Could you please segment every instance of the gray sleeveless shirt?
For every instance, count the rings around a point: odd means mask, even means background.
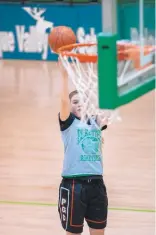
[[[71,113],[69,117],[66,121],[62,121],[59,119],[60,123],[62,139],[64,144],[64,157],[62,175],[64,177],[82,176],[95,175],[102,175],[103,173],[102,147],[101,134],[101,129],[97,125],[95,119],[90,119],[90,123],[86,124],[81,122],[75,115]]]

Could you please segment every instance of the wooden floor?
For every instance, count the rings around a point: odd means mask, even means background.
[[[21,202],[39,202],[57,204],[58,190],[62,166],[63,154],[63,146],[61,140],[57,118],[59,107],[60,88],[61,80],[56,64],[51,62],[15,61],[0,61],[0,201],[0,235],[63,235],[64,233],[60,225],[57,209],[56,205],[51,206],[37,205],[21,205],[1,203],[2,201]],[[104,177],[108,192],[109,198],[109,209],[108,227],[105,235],[154,235],[154,212],[132,211],[128,209],[150,210],[154,209],[155,204],[154,197],[154,177],[155,173],[154,138],[154,92],[152,92],[121,109],[122,122],[113,124],[104,134],[105,141],[104,150]],[[117,210],[111,208],[127,208],[129,211]],[[84,235],[88,235],[88,229],[86,225],[84,231]]]

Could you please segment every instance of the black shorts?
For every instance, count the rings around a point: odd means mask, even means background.
[[[63,179],[60,185],[59,192],[59,198],[58,209],[62,225],[65,230],[72,233],[82,233],[84,224],[84,219],[85,219],[89,227],[95,229],[103,229],[106,227],[107,221],[108,201],[106,189],[102,177],[98,179],[90,178],[83,178],[67,179]]]

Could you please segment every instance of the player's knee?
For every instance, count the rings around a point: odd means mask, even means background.
[[[66,235],[81,235],[81,233],[77,234],[68,232],[66,232]]]
[[[90,234],[91,235],[104,235],[104,231],[106,230],[102,229],[97,229],[89,228]]]

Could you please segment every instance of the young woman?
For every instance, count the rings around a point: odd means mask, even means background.
[[[102,149],[101,147],[102,143],[101,131],[107,128],[107,126],[99,127],[99,121],[93,117],[86,124],[81,122],[81,109],[83,104],[80,103],[79,95],[77,91],[74,91],[69,94],[68,87],[68,77],[64,69],[61,67],[63,85],[62,89],[61,106],[59,116],[60,129],[64,146],[64,158],[62,176],[62,181],[59,190],[59,203],[58,208],[61,221],[63,227],[66,231],[66,235],[76,234],[80,234],[83,232],[84,218],[89,226],[90,235],[104,235],[104,230],[107,223],[107,212],[108,202],[106,188],[103,181],[103,172]]]

